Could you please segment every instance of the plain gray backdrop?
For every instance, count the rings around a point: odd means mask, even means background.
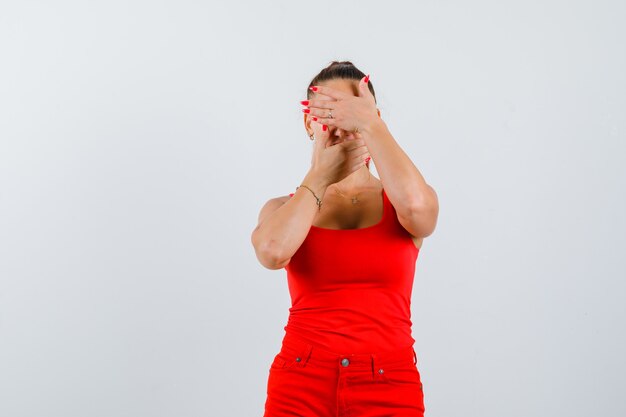
[[[626,241],[626,52],[626,7],[622,1],[276,1],[272,2],[128,1],[96,2],[64,1],[1,1],[0,18],[0,415],[10,417],[262,416],[269,365],[279,348],[290,305],[285,270],[267,270],[258,263],[249,237],[266,200],[293,192],[310,167],[311,143],[303,127],[301,107],[310,78],[333,60],[350,60],[372,78],[382,115],[395,139],[438,193],[440,210],[436,231],[424,241],[417,262],[412,302],[413,332],[429,417],[620,417],[626,415],[625,245]]]

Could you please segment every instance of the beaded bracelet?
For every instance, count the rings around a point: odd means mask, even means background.
[[[309,187],[303,184],[302,183],[301,187],[305,187],[305,188],[309,189],[316,199],[317,200],[316,204],[318,205],[318,211],[322,210],[321,209],[322,202]],[[296,187],[296,192],[299,187],[300,189],[300,186],[298,187]]]

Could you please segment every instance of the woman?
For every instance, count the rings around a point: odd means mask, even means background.
[[[281,348],[270,366],[264,417],[301,416],[424,416],[423,389],[411,332],[410,305],[416,259],[424,238],[434,231],[438,214],[437,195],[395,140],[380,117],[373,87],[367,76],[348,61],[334,61],[311,81],[303,107],[305,128],[314,144],[310,170],[294,193],[269,200],[260,211],[258,225],[250,236],[259,262],[269,269],[286,269],[292,305]],[[370,157],[375,161],[380,180],[372,176],[369,170]]]

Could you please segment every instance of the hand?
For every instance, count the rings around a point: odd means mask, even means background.
[[[362,132],[368,129],[371,123],[375,122],[379,117],[374,96],[371,94],[364,77],[359,81],[358,92],[357,96],[325,86],[314,86],[310,88],[317,94],[327,96],[327,98],[312,99],[300,102],[309,109],[309,115],[312,116],[314,121],[330,126],[335,126],[344,130],[354,132]],[[330,109],[332,112],[332,118],[328,118]]]
[[[331,142],[329,130],[325,130],[322,134],[318,134],[315,140],[311,163],[311,169],[320,174],[327,186],[338,182],[365,165],[365,161],[370,155],[363,139],[348,139],[333,145]]]

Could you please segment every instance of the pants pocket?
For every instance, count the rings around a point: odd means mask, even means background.
[[[409,365],[389,367],[385,368],[383,374],[386,381],[393,383],[406,384],[413,384],[417,385],[421,388],[421,377],[419,372],[417,368],[414,364],[407,364]]]
[[[282,357],[280,353],[279,353],[274,357],[273,361],[270,366],[271,369],[281,369],[286,364],[286,360]]]
[[[423,413],[425,411],[423,387],[419,371],[414,363],[398,366],[386,367],[382,375],[384,383],[394,390],[405,403],[406,407],[418,410]]]
[[[284,348],[276,354],[269,369],[276,371],[285,370],[299,366],[303,365],[305,359],[304,352],[300,352],[295,349],[290,349]]]

